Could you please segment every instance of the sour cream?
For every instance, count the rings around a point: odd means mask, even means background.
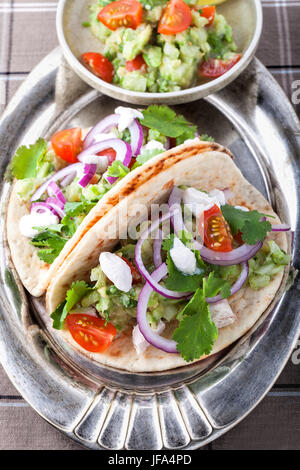
[[[219,190],[215,189],[207,193],[200,191],[194,188],[187,188],[183,194],[183,202],[192,212],[194,216],[199,217],[202,213],[202,212],[207,210],[216,205],[219,207],[226,203],[224,192]]]
[[[122,132],[131,125],[135,118],[143,119],[144,118],[143,114],[139,111],[135,109],[120,106],[115,109],[115,113],[119,115],[120,115],[120,117],[118,125],[118,129],[121,133]]]
[[[132,277],[131,270],[127,263],[120,257],[115,254],[108,252],[102,252],[99,258],[100,266],[102,270],[109,280],[120,290],[124,292],[128,292],[132,286]]]
[[[22,235],[29,238],[32,238],[40,232],[32,227],[41,227],[45,228],[51,225],[57,224],[59,221],[58,217],[53,214],[45,213],[40,213],[36,212],[38,213],[33,213],[28,215],[24,215],[19,222],[19,229]]]
[[[181,240],[176,237],[175,236],[173,248],[170,251],[170,255],[177,269],[182,272],[190,275],[195,273],[196,267],[196,258],[194,252],[184,245]]]
[[[164,145],[160,142],[155,140],[150,140],[146,145],[142,146],[140,153],[143,155],[147,152],[145,151],[157,150],[155,149],[164,151],[165,149]]]
[[[225,299],[213,304],[210,304],[210,308],[211,318],[212,320],[215,324],[218,329],[229,325],[233,323],[236,319],[236,317],[229,304],[227,300]]]

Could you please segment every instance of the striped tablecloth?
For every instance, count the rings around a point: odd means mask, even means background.
[[[36,64],[56,46],[55,17],[57,2],[0,0],[0,114],[21,83]],[[300,449],[300,341],[299,351],[295,350],[291,358],[276,384],[263,401],[244,421],[225,435],[207,447],[213,449]],[[296,111],[300,117],[300,0],[263,0],[264,24],[263,32],[257,56],[269,69],[292,101]],[[34,412],[18,393],[8,379],[4,371],[0,367],[0,449],[77,449],[81,448],[54,429]]]

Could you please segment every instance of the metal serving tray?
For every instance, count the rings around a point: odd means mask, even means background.
[[[3,179],[4,170],[19,143],[30,143],[40,136],[47,136],[59,128],[78,125],[85,127],[92,125],[114,109],[120,103],[93,90],[87,89],[83,92],[82,83],[72,78],[72,89],[61,87],[61,81],[70,79],[68,69],[60,68],[60,91],[55,98],[55,80],[61,60],[60,50],[56,49],[37,66],[17,92],[0,121],[1,183],[2,190],[1,211],[0,360],[12,382],[27,401],[41,416],[74,440],[92,449],[193,449],[201,447],[226,432],[246,416],[266,394],[285,365],[300,333],[299,286],[297,280],[289,291],[285,293],[286,273],[279,296],[248,334],[226,351],[205,361],[165,373],[134,374],[95,364],[64,343],[52,328],[44,309],[43,299],[34,299],[26,294],[11,262],[5,234],[5,216],[10,184]],[[296,267],[299,262],[298,212],[299,204],[299,166],[300,130],[297,118],[289,102],[276,82],[259,61],[254,60],[243,74],[231,85],[217,94],[191,104],[179,106],[175,108],[197,125],[201,133],[207,133],[232,150],[236,162],[248,180],[268,198],[284,222],[290,222],[295,233],[293,247],[293,262]]]

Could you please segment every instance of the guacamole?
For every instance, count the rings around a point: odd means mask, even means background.
[[[197,7],[197,0],[172,0],[168,2],[164,0],[143,0],[139,2],[133,0],[134,4],[140,3],[141,14],[140,20],[131,27],[122,26],[111,29],[111,25],[101,16],[104,12],[109,15],[112,11],[104,10],[105,6],[119,4],[127,0],[120,2],[111,2],[107,0],[100,0],[90,6],[90,22],[84,26],[89,26],[91,33],[99,39],[104,46],[104,56],[113,66],[112,82],[126,89],[139,92],[169,92],[181,90],[195,85],[201,81],[207,81],[223,74],[238,61],[241,55],[236,53],[237,47],[232,36],[232,28],[227,22],[223,15],[217,13],[215,7]],[[187,9],[189,19],[187,23],[181,27],[181,31],[176,33],[176,27],[173,35],[168,29],[165,34],[160,34],[162,19],[169,7],[175,4],[175,15],[178,1]],[[120,24],[129,23],[125,20],[117,22]],[[100,74],[93,70],[99,76],[105,80]]]

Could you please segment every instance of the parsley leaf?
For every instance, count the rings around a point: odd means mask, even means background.
[[[89,286],[86,282],[82,281],[76,281],[72,283],[72,284],[66,295],[66,300],[60,304],[58,306],[55,311],[50,315],[53,320],[53,327],[56,329],[62,329],[64,321],[68,314],[72,309],[82,298],[93,290],[93,288]]]
[[[234,235],[240,231],[242,235],[243,240],[250,245],[254,245],[258,240],[263,242],[267,234],[272,228],[271,223],[260,219],[265,216],[272,217],[268,215],[260,213],[256,210],[252,211],[245,211],[236,208],[228,204],[224,204],[221,208],[222,213],[229,225]]]
[[[211,351],[215,340],[218,336],[218,331],[211,319],[209,307],[205,299],[205,288],[202,289],[198,288],[193,297],[185,307],[182,312],[183,318],[174,333],[173,338],[177,343],[177,350],[187,362],[200,358],[204,354],[209,354]],[[205,278],[203,279],[203,285],[205,286]]]
[[[107,176],[121,178],[125,177],[130,171],[130,169],[123,164],[120,160],[114,160],[112,164],[109,167],[107,171]]]
[[[187,121],[182,115],[178,115],[171,109],[167,106],[152,105],[147,108],[143,112],[144,119],[141,120],[141,124],[151,129],[154,129],[158,131],[163,135],[170,137],[177,138],[185,133],[186,138],[194,137],[196,132],[197,128]]]
[[[44,156],[47,151],[47,143],[43,138],[39,138],[36,142],[28,147],[24,146],[19,147],[16,152],[12,160],[11,166],[14,177],[18,179],[22,179],[36,177],[37,175],[39,164],[41,164]]]

